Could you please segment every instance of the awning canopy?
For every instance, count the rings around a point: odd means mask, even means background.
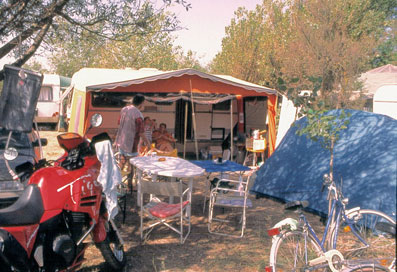
[[[138,70],[129,70],[130,72],[131,79],[122,81],[86,86],[86,91],[100,91],[105,89],[112,90],[120,88],[124,88],[135,85],[162,80],[166,80],[172,78],[181,78],[185,76],[195,76],[203,79],[207,79],[213,82],[222,83],[230,87],[227,93],[231,93],[243,95],[245,94],[240,91],[236,93],[231,87],[241,88],[247,91],[247,95],[253,96],[254,94],[249,91],[254,91],[257,95],[275,95],[277,94],[276,90],[258,85],[229,76],[225,75],[215,75],[209,74],[192,69],[185,69],[173,71],[160,71],[156,69],[142,69]],[[223,93],[221,90],[215,90],[199,89],[195,88],[194,92]]]

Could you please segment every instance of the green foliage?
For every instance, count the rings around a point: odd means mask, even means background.
[[[342,110],[339,116],[329,114],[328,110],[317,110],[309,109],[305,111],[307,120],[308,121],[297,129],[297,135],[305,135],[312,140],[318,142],[325,148],[331,151],[334,145],[339,139],[341,131],[347,128],[349,121],[350,114],[346,113]]]
[[[45,73],[51,73],[45,68],[44,68],[40,62],[34,59],[30,59],[30,60],[27,64],[23,65],[23,68],[26,69],[30,70],[44,74]]]
[[[226,29],[226,35],[222,42],[222,51],[216,56],[211,65],[211,71],[218,73],[224,73],[256,83],[275,88],[282,93],[287,95],[299,104],[301,91],[308,90],[314,93],[312,97],[316,100],[320,99],[330,108],[362,107],[364,103],[361,98],[361,94],[357,95],[361,90],[357,80],[362,72],[368,70],[370,64],[375,62],[379,65],[385,62],[395,60],[396,43],[394,37],[396,17],[395,0],[311,0],[303,1],[295,0],[277,1],[265,0],[252,11],[240,9],[235,13],[235,17]],[[283,79],[284,84],[280,84],[279,78]]]
[[[23,66],[35,53],[40,47],[44,51],[59,50],[56,46],[64,42],[74,41],[68,49],[80,56],[85,57],[79,50],[81,47],[75,45],[81,42],[95,50],[106,45],[106,41],[128,41],[136,37],[157,32],[169,32],[179,29],[180,22],[174,13],[166,12],[166,8],[173,4],[182,5],[188,10],[191,5],[184,0],[141,1],[137,0],[109,0],[105,1],[91,0],[84,0],[78,1],[64,0],[31,1],[21,0],[6,0],[0,2],[0,44],[0,59],[9,56],[17,58],[11,65]],[[88,55],[90,61],[99,51],[95,51]],[[66,71],[70,71],[72,67],[80,66],[73,63]],[[5,74],[0,70],[0,81]]]
[[[202,69],[194,53],[189,51],[186,57],[181,48],[173,46],[174,38],[170,33],[161,31],[161,27],[167,18],[166,16],[158,16],[151,24],[152,32],[143,35],[133,36],[124,41],[113,41],[99,38],[88,32],[81,32],[82,39],[75,40],[71,37],[66,37],[54,40],[54,47],[58,49],[52,55],[50,59],[52,65],[56,73],[68,76],[72,76],[75,72],[84,67],[123,69],[127,67],[137,69],[147,67],[156,68],[160,70],[173,70],[183,68],[191,68]],[[128,32],[128,26],[124,31]]]

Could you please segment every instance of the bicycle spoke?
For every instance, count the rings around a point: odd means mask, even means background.
[[[395,257],[395,251],[396,247],[395,236],[387,231],[383,230],[379,230],[378,226],[382,226],[382,224],[391,229],[394,226],[395,231],[395,222],[391,220],[385,215],[379,212],[370,210],[361,210],[359,214],[354,217],[354,222],[353,227],[357,232],[370,246],[365,246],[353,233],[346,224],[341,224],[339,231],[336,248],[344,255],[345,259],[358,260],[366,260],[378,265],[389,266],[393,261]]]
[[[276,271],[301,271],[305,269],[308,265],[308,261],[318,257],[321,251],[318,245],[309,237],[307,237],[307,243],[305,246],[305,234],[302,232],[294,231],[290,232],[284,233],[278,242],[274,249],[273,260]]]

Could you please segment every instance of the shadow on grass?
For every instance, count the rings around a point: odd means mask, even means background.
[[[194,192],[192,204],[192,230],[184,245],[179,244],[179,238],[177,234],[164,227],[157,227],[150,235],[145,243],[141,243],[139,232],[139,216],[135,204],[135,198],[129,195],[127,205],[128,213],[125,224],[121,225],[122,216],[118,215],[117,219],[122,236],[125,241],[125,247],[127,258],[127,264],[124,271],[215,271],[263,271],[268,262],[271,245],[271,238],[267,236],[267,230],[280,220],[286,217],[297,217],[293,212],[283,210],[283,204],[272,199],[266,198],[255,199],[252,195],[253,207],[247,210],[247,227],[243,238],[232,238],[209,234],[207,224],[207,213],[202,213],[203,194]],[[107,271],[104,260],[99,251],[91,246],[87,255],[87,261],[79,272]],[[232,217],[238,218],[236,210],[226,210],[225,213],[230,213]],[[319,217],[312,221],[321,225]]]

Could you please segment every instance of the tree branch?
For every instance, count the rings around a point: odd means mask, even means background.
[[[20,5],[16,5],[14,6],[18,6],[17,11],[7,20],[2,22],[3,25],[4,26],[0,28],[0,36],[6,28],[19,16],[26,7],[29,0],[25,1],[19,1],[15,3],[22,2]],[[0,12],[0,18],[4,18],[5,17],[4,13],[13,8],[11,5],[7,8],[5,9]]]
[[[52,23],[52,20],[51,20],[41,28],[37,35],[34,39],[32,44],[20,58],[12,64],[19,67],[26,63],[27,60],[36,52],[44,38],[48,31]]]
[[[44,38],[48,31],[50,26],[51,26],[52,21],[50,19],[50,22],[49,22],[43,26],[42,27],[35,38],[32,44],[26,51],[22,56],[13,63],[11,65],[19,67],[26,63],[27,60],[36,52]],[[0,70],[0,80],[1,82],[4,78],[4,70]]]
[[[44,21],[42,21],[38,24],[35,24],[33,25],[28,29],[24,31],[17,36],[12,39],[8,42],[2,47],[0,49],[0,59],[2,58],[13,50],[16,46],[24,41],[28,38],[43,25],[45,25]]]
[[[55,1],[44,13],[43,11],[43,16],[41,20],[37,23],[32,24],[29,28],[22,32],[7,43],[2,47],[0,49],[0,59],[2,58],[13,50],[16,46],[24,41],[32,35],[38,30],[42,28],[43,26],[47,25],[49,21],[52,22],[52,19],[57,12],[63,8],[67,3],[70,0],[64,0],[60,2]]]

